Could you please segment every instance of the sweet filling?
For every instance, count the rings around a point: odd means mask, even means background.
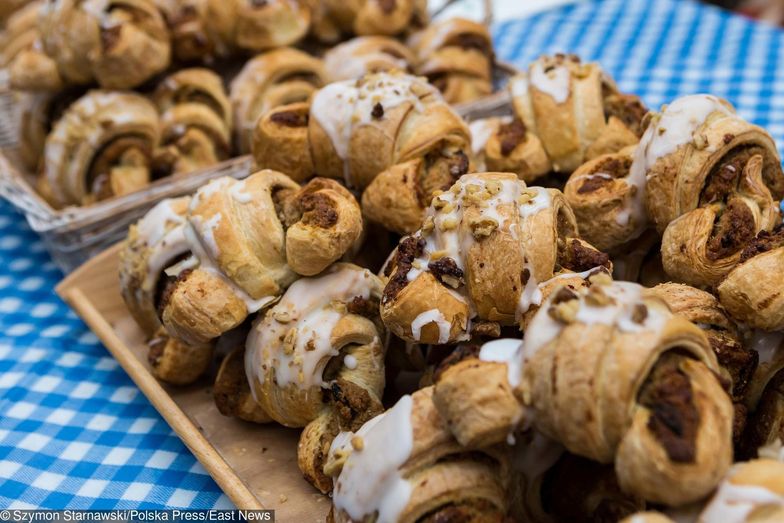
[[[417,519],[417,523],[456,523],[505,521],[505,513],[489,501],[482,499],[461,499],[461,501],[443,505]]]
[[[465,49],[475,49],[486,55],[492,55],[492,47],[489,41],[483,35],[467,33],[460,33],[447,40],[444,46],[456,46]]]
[[[642,122],[644,117],[648,110],[642,102],[637,96],[617,93],[613,93],[604,98],[604,107],[605,117],[609,120],[610,117],[617,117],[630,130],[639,137],[642,136],[643,130]]]
[[[288,127],[297,128],[308,127],[309,116],[306,110],[301,112],[290,110],[282,110],[272,113],[270,116],[271,121],[277,124]]]
[[[590,174],[585,175],[583,182],[577,190],[578,194],[581,194],[593,192],[610,183],[615,179],[628,176],[631,168],[632,159],[628,157],[608,157],[597,163]]]
[[[527,131],[524,123],[518,118],[516,118],[509,123],[501,124],[498,129],[497,134],[500,145],[500,151],[503,156],[509,156],[516,147],[525,141]]]
[[[760,231],[754,239],[750,241],[741,254],[741,262],[745,261],[759,254],[784,246],[784,224],[779,224],[771,231]]]
[[[375,399],[371,397],[367,389],[349,380],[337,377],[339,371],[343,366],[343,357],[340,355],[331,359],[325,368],[324,375],[325,380],[332,380],[331,385],[323,390],[324,400],[332,405],[338,419],[338,424],[341,431],[355,431],[372,418],[384,411],[383,406]]]
[[[567,269],[574,272],[583,272],[596,267],[600,267],[610,268],[610,262],[609,255],[592,247],[578,239],[573,238],[564,240],[559,238],[558,243],[558,264],[560,268]]]
[[[146,137],[134,135],[124,135],[108,142],[96,153],[89,168],[85,183],[89,193],[99,200],[103,200],[115,195],[112,185],[113,172],[124,167],[132,170],[149,168],[151,153],[150,145]]]
[[[662,355],[639,391],[638,403],[650,410],[648,428],[664,449],[671,460],[677,463],[693,463],[696,458],[696,437],[700,421],[700,413],[696,406],[689,377],[680,367],[685,356],[671,352]]]
[[[737,253],[755,237],[755,224],[752,212],[742,199],[732,198],[727,204],[715,223],[711,236],[706,245],[708,259],[714,261]]]
[[[736,398],[742,397],[757,366],[759,357],[757,352],[743,347],[739,341],[725,332],[712,329],[706,332],[711,347],[717,357],[720,366],[729,373],[732,384],[732,395]]]
[[[398,247],[394,265],[396,269],[390,278],[384,290],[382,300],[385,303],[395,298],[399,293],[408,283],[408,274],[412,267],[413,262],[424,254],[425,240],[418,237],[410,236],[403,239]],[[393,263],[387,267],[391,272]]]
[[[463,175],[469,171],[469,161],[467,156],[461,149],[455,151],[441,150],[434,150],[425,155],[423,169],[420,175],[420,182],[417,186],[420,202],[423,206],[427,206],[432,198],[433,193],[438,190],[446,191]]]

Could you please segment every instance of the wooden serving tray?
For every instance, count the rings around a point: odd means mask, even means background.
[[[211,384],[208,380],[186,387],[168,386],[153,377],[146,359],[147,350],[142,333],[128,311],[121,297],[118,274],[120,245],[117,244],[90,260],[68,276],[57,286],[56,291],[88,325],[232,501],[241,509],[275,509],[277,521],[324,522],[331,502],[304,480],[298,468],[296,453],[299,431],[285,428],[275,424],[257,425],[226,417],[220,414],[213,401]]]

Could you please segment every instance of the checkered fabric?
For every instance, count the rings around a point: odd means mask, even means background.
[[[87,328],[52,292],[61,276],[23,220],[4,203],[0,205],[0,507],[89,508],[230,507],[229,501]],[[498,56],[522,66],[544,52],[567,51],[601,63],[624,90],[639,93],[652,108],[682,94],[711,92],[728,98],[745,117],[769,128],[780,144],[784,143],[784,33],[688,0],[610,0],[580,3],[495,27]]]

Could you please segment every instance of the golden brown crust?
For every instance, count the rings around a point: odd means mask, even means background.
[[[56,206],[88,204],[102,199],[135,191],[146,185],[150,179],[150,166],[153,149],[159,140],[158,114],[153,104],[139,94],[95,90],[87,93],[66,110],[47,138],[45,149],[45,174]]]
[[[303,182],[316,174],[310,149],[310,140],[308,135],[309,105],[304,102],[299,102],[272,109],[257,120],[253,133],[252,154],[256,165],[260,168],[267,168],[286,173],[295,181]]]
[[[423,0],[361,0],[354,2],[346,2],[342,0],[324,0],[314,11],[313,15],[314,19],[312,33],[319,39],[326,42],[334,42],[340,39],[341,35],[349,34],[362,35],[383,35],[390,36],[400,34],[414,28],[423,26],[428,21],[427,8],[427,2]]]
[[[230,94],[236,125],[236,142],[240,153],[250,152],[253,131],[259,118],[274,108],[299,102],[306,102],[313,92],[326,83],[326,72],[322,61],[308,54],[293,48],[279,48],[259,55],[248,61],[231,83]],[[259,167],[264,167],[264,163],[258,162]],[[290,175],[288,171],[282,170]]]
[[[213,388],[213,396],[217,407],[221,414],[256,423],[266,423],[272,421],[255,400],[252,395],[245,370],[245,347],[238,347],[230,352],[223,360],[217,374]]]
[[[190,345],[170,338],[162,328],[157,335],[148,341],[148,362],[152,369],[152,375],[161,380],[176,385],[186,385],[192,383],[205,373],[212,361],[213,347],[212,343]]]
[[[397,39],[385,36],[371,35],[373,36],[359,36],[331,48],[324,54],[324,61],[330,81],[338,81],[358,78],[366,74],[372,73],[396,70],[410,72],[415,62],[413,52]]]

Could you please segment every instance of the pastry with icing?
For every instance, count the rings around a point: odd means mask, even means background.
[[[510,485],[511,467],[508,448],[501,446],[485,448],[465,448],[454,439],[432,401],[432,386],[402,397],[393,407],[363,425],[357,431],[341,433],[332,444],[324,470],[334,477],[332,520],[336,522],[365,522],[376,521],[399,522],[436,521],[503,521],[510,509],[507,493]]]
[[[325,84],[327,76],[323,61],[294,48],[284,47],[260,54],[249,60],[232,82],[230,88],[230,97],[236,126],[235,139],[239,152],[250,153],[253,130],[258,119],[272,109],[284,105],[307,101],[314,92]],[[283,170],[298,181],[297,173]]]
[[[311,21],[311,8],[309,0],[267,0],[262,2],[251,0],[155,0],[164,15],[172,37],[173,54],[180,61],[210,61],[244,51],[258,52],[295,44],[307,34]]]
[[[289,427],[303,428],[298,449],[298,464],[307,480],[323,492],[331,491],[332,481],[322,470],[333,439],[342,430],[357,430],[362,424],[383,411],[381,400],[385,382],[384,363],[386,349],[384,329],[378,315],[378,302],[382,288],[381,280],[366,269],[339,262],[317,276],[299,279],[290,286],[276,304],[258,315],[254,321],[244,347],[244,365],[238,365],[239,354],[231,356],[223,365],[216,380],[216,400],[221,413],[253,421],[274,421]]]
[[[324,55],[324,63],[330,82],[357,79],[367,74],[397,70],[410,72],[415,62],[413,52],[396,38],[374,35],[372,36],[359,36],[330,48]]]
[[[70,105],[48,135],[45,143],[43,179],[52,204],[57,207],[73,205],[87,205],[110,197],[123,195],[137,190],[147,185],[151,178],[152,159],[154,150],[159,142],[159,117],[155,106],[143,96],[131,92],[92,90]]]
[[[192,345],[205,343],[238,326],[251,314],[274,302],[299,275],[317,274],[339,258],[354,245],[361,235],[362,221],[358,203],[347,190],[332,180],[316,179],[302,188],[283,174],[272,171],[260,171],[241,181],[226,177],[214,180],[201,188],[190,201],[184,215],[170,212],[162,203],[129,230],[121,273],[127,273],[124,296],[131,310],[154,310],[172,338]],[[150,246],[159,244],[164,254],[153,255]],[[170,239],[167,230],[175,225],[179,225]],[[138,321],[142,314],[134,314]]]
[[[220,77],[209,69],[199,68],[189,68],[180,70],[164,79],[158,86],[154,94],[154,100],[161,114],[161,136],[159,148],[156,152],[156,168],[158,176],[164,175],[188,173],[214,165],[229,158],[231,151],[232,114],[229,100]]]
[[[472,121],[469,126],[472,139],[472,150],[478,171],[503,172],[512,172],[517,174],[520,179],[529,183],[551,172],[552,166],[540,139],[529,131],[521,119],[513,116],[483,118]]]
[[[559,54],[552,56],[542,56],[531,64],[526,71],[520,73],[510,80],[509,85],[515,115],[524,123],[526,129],[540,139],[555,171],[561,173],[571,173],[586,161],[601,155],[616,152],[627,146],[636,144],[642,132],[641,122],[646,110],[637,96],[620,93],[613,83],[595,63],[583,63],[576,56]]]
[[[473,411],[489,401],[514,396],[522,406],[506,426],[499,413],[491,418],[496,427],[486,444],[519,428],[531,425],[575,454],[603,463],[613,463],[622,490],[653,502],[679,506],[701,499],[712,491],[724,475],[732,460],[732,402],[715,375],[721,369],[704,333],[687,319],[672,314],[666,304],[635,283],[611,282],[606,275],[596,276],[588,287],[573,289],[564,286],[550,295],[527,326],[523,342],[492,342],[481,349],[478,360],[464,364],[489,369],[495,367],[510,388],[482,385],[483,390],[468,392],[476,383],[461,382],[456,374],[462,370],[456,365],[448,387],[436,382],[434,400],[455,434],[471,434],[484,429],[456,422],[451,409],[462,408],[463,420],[478,420]],[[475,397],[488,396],[483,403],[466,401],[467,393]]]
[[[420,32],[413,34],[409,39],[409,44],[416,56],[416,73],[424,76],[441,91],[448,102],[454,104],[472,101],[488,95],[493,91],[492,75],[495,57],[490,33],[486,25],[463,18],[451,18],[430,24]]]
[[[428,344],[448,344],[468,338],[476,321],[493,322],[503,325],[518,325],[532,308],[540,304],[554,277],[581,279],[583,271],[610,269],[608,257],[580,239],[574,215],[560,191],[538,187],[528,187],[512,173],[482,173],[462,176],[449,190],[437,194],[427,212],[420,230],[402,240],[386,270],[389,277],[381,304],[382,319],[391,331],[406,340]]]
[[[85,85],[96,83],[102,88],[125,89],[137,87],[170,66],[170,35],[162,15],[152,0],[96,0],[92,1],[66,0],[55,2],[45,2],[42,7],[38,26],[41,36],[42,52],[52,60],[56,67],[42,67],[34,71],[39,74],[11,75],[12,87],[24,90],[52,90],[64,85]]]
[[[693,95],[680,98],[666,106],[662,112],[654,115],[635,153],[630,176],[646,177],[645,198],[647,210],[652,222],[663,236],[662,253],[664,268],[671,277],[696,286],[715,286],[740,261],[742,251],[760,231],[769,231],[781,220],[777,202],[784,193],[784,177],[774,142],[766,131],[743,120],[726,101],[710,95]]]

